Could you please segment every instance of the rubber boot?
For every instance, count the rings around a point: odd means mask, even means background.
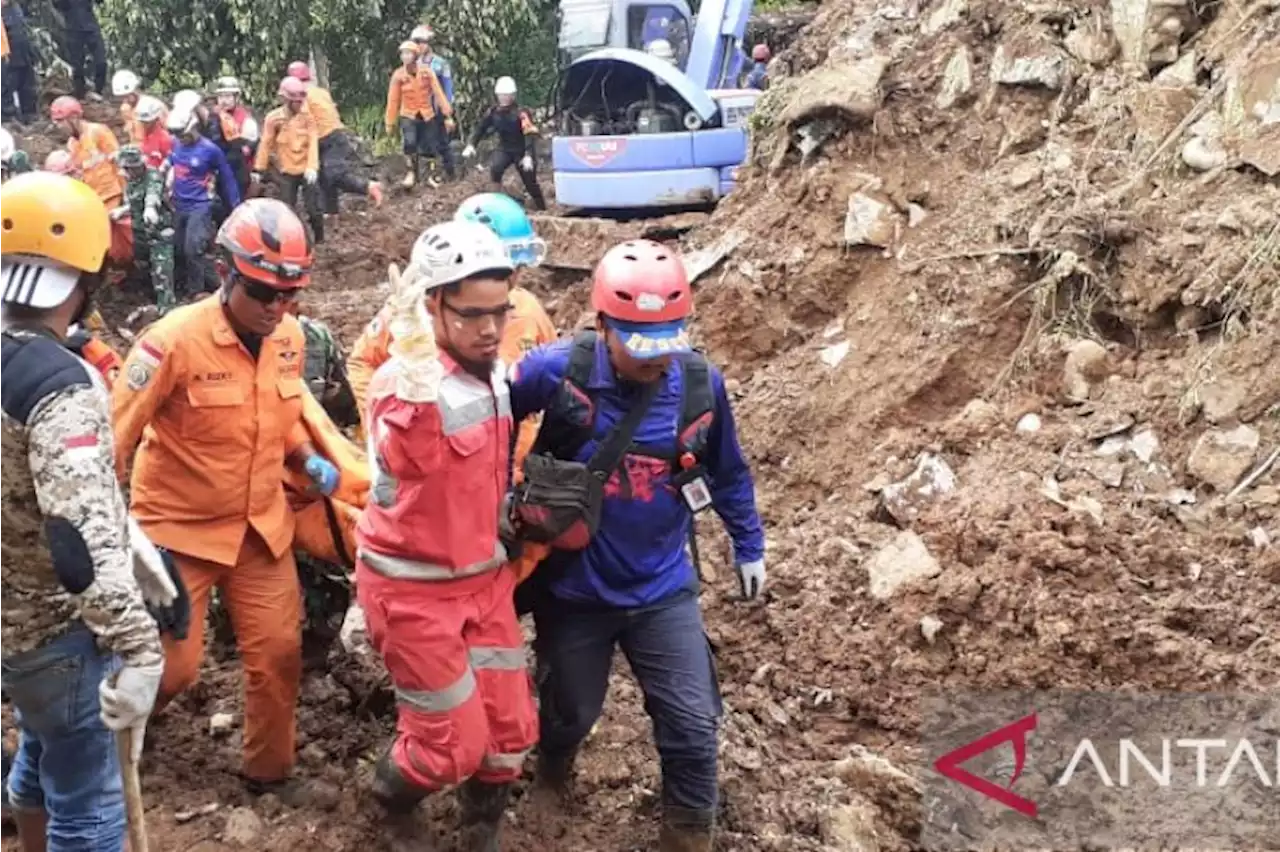
[[[320,214],[310,218],[313,232],[313,240],[316,245],[324,243],[324,215]]]
[[[426,791],[409,782],[400,772],[392,760],[389,753],[384,753],[376,763],[371,793],[385,812],[383,819],[389,852],[430,852],[431,848],[428,838],[424,837],[414,817],[418,805],[426,795]]]
[[[47,852],[47,836],[48,814],[43,810],[15,808],[12,813],[17,827],[21,852]]]
[[[543,806],[553,804],[563,808],[567,807],[572,800],[574,769],[576,749],[566,754],[554,755],[540,751],[538,755],[533,794]]]
[[[419,158],[415,155],[406,155],[406,164],[407,172],[401,184],[404,189],[412,189],[415,185],[418,179],[419,173]]]
[[[484,783],[472,778],[465,782],[459,789],[459,798],[461,806],[461,838],[460,847],[463,852],[499,852],[499,836],[512,785],[507,783],[495,784]]]
[[[663,806],[663,821],[659,838],[659,852],[711,852],[714,836],[714,811],[704,811],[668,805]]]

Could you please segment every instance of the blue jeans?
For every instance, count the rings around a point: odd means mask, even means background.
[[[101,680],[119,667],[115,657],[97,650],[91,632],[81,626],[37,649],[3,660],[3,691],[13,704],[21,739],[6,783],[13,809],[45,810],[48,814],[48,852],[123,852],[127,826],[121,774],[113,734],[100,721],[98,689]]]
[[[537,635],[535,646],[539,667],[540,748],[548,757],[570,755],[584,739],[602,712],[615,645],[621,648],[643,692],[645,709],[651,719],[663,777],[662,803],[709,814],[714,813],[718,801],[717,736],[722,707],[714,656],[704,630],[697,596],[685,591],[667,600],[642,608],[583,612],[562,610],[553,603],[541,602],[534,612]]]

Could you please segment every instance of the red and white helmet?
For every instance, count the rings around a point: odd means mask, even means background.
[[[752,50],[752,60],[758,62],[768,62],[771,57],[771,52],[767,44],[759,43],[754,46]]]
[[[55,99],[50,106],[50,116],[53,121],[60,121],[72,118],[79,118],[83,116],[83,108],[81,104],[76,98],[64,95]]]
[[[306,96],[306,87],[304,82],[296,77],[292,76],[288,76],[283,79],[280,84],[278,90],[278,95],[283,99],[287,101],[299,102],[305,100]]]
[[[637,358],[652,358],[692,351],[685,325],[692,308],[692,292],[683,262],[675,250],[651,240],[632,240],[611,248],[599,262],[593,275],[592,306],[619,335],[629,352]]]
[[[312,78],[310,67],[306,61],[292,61],[288,66],[287,71],[287,76],[303,82],[309,82]]]

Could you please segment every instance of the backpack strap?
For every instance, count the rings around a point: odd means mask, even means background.
[[[598,335],[594,330],[584,330],[575,335],[566,370],[565,379],[571,382],[584,392],[589,384],[595,361],[595,351]]]
[[[700,351],[695,350],[682,358],[683,379],[682,386],[682,406],[677,437],[677,464],[679,455],[689,452],[699,456],[705,447],[710,429],[714,421],[715,401],[709,362]]]
[[[563,459],[570,458],[591,439],[595,420],[594,400],[587,390],[595,362],[595,349],[598,336],[594,330],[584,330],[574,336],[564,377],[553,402],[544,413],[544,417],[531,453],[549,453]],[[582,429],[568,422],[562,409],[568,392],[591,406],[590,422]]]

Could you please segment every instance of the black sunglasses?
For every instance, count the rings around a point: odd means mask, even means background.
[[[270,305],[276,302],[288,302],[297,300],[303,288],[277,289],[265,284],[242,277],[241,282],[247,296],[263,304]]]

